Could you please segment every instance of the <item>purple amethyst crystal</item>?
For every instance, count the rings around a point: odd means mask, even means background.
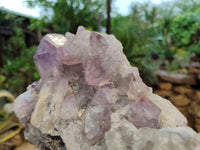
[[[89,108],[87,112],[86,111],[85,122],[85,126],[84,131],[86,135],[86,137],[90,140],[97,140],[103,136],[105,132],[109,130],[111,126],[111,112],[109,108],[110,107],[104,106],[94,106],[90,108]]]
[[[62,65],[63,64],[56,60],[57,53],[57,49],[67,40],[62,36],[57,34],[53,34],[51,35],[47,35],[42,39],[37,51],[35,55],[34,54],[34,59],[37,67],[40,74],[41,78],[45,78],[50,76],[54,76],[62,72],[63,70]]]
[[[19,120],[22,124],[23,125],[25,125],[30,119],[31,115],[34,110],[34,108],[37,102],[37,97],[38,99],[37,95],[39,92],[41,85],[41,81],[37,81],[39,82],[35,82],[26,89],[28,90],[19,96],[18,97],[15,101],[14,106],[14,110]]]
[[[161,111],[157,106],[145,97],[143,97],[138,101],[132,104],[130,108],[127,113],[127,119],[132,123],[138,128],[145,127],[156,128],[158,127],[159,119],[159,118]]]
[[[47,34],[41,41],[37,51],[34,57],[41,79],[28,87],[27,91],[19,96],[14,103],[14,110],[19,120],[25,126],[25,137],[39,149],[86,150],[124,150],[133,149],[138,150],[145,149],[145,145],[149,150],[159,149],[156,145],[160,145],[160,149],[177,149],[177,147],[173,146],[175,140],[177,145],[190,143],[192,139],[196,139],[190,147],[186,147],[180,150],[192,149],[196,148],[198,140],[196,133],[186,126],[187,122],[186,118],[167,100],[153,94],[151,88],[146,86],[141,79],[137,68],[131,66],[123,52],[122,45],[114,36],[85,30],[80,26],[76,34],[66,33],[65,37],[58,34]],[[165,134],[164,144],[159,138],[163,137]],[[153,135],[150,138],[143,133],[145,133]],[[173,133],[176,137],[170,138]],[[152,147],[148,147],[149,142]]]

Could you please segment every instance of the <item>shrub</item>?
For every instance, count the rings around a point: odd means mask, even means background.
[[[197,38],[200,34],[200,10],[193,12],[189,12],[182,14],[179,15],[174,18],[171,25],[171,36],[174,44],[178,47],[187,46],[193,44],[195,44],[199,42],[199,39]]]

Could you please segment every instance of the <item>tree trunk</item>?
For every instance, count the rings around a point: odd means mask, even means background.
[[[110,25],[111,19],[110,15],[111,11],[111,1],[113,0],[107,0],[107,14],[106,27],[106,33],[109,34],[110,34]]]
[[[2,37],[0,37],[0,44],[1,42],[0,51],[0,68],[3,68],[4,64],[3,63],[3,46],[5,46],[4,42]]]

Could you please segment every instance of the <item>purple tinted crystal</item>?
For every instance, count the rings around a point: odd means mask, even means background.
[[[37,102],[37,97],[35,92],[37,92],[31,88],[19,96],[17,98],[14,103],[14,110],[21,124],[24,125],[30,120],[32,112],[34,111],[35,106]]]
[[[62,47],[58,48],[58,51],[57,60],[64,64],[68,65],[72,65],[82,63],[84,63],[85,59],[87,59],[90,50],[89,47],[89,36],[88,31],[80,31],[80,32],[75,35],[75,36],[67,34],[67,40],[65,44]]]
[[[57,49],[64,44],[66,39],[62,36],[57,34],[47,34],[42,40],[39,46],[35,55],[34,54],[34,59],[37,67],[40,74],[41,78],[44,78],[57,75],[63,71],[63,68],[61,63],[57,61],[56,57],[57,53]]]
[[[60,118],[64,120],[75,119],[78,117],[79,106],[78,102],[75,97],[74,94],[69,94],[71,95],[66,96],[62,104],[62,106],[60,112]]]
[[[97,91],[94,96],[92,100],[92,105],[114,105],[117,100],[118,96],[117,95],[117,90],[115,89],[113,84],[106,84],[108,85],[104,85],[100,87],[98,87]]]
[[[128,111],[126,115],[128,120],[134,124],[137,128],[145,127],[156,128],[158,127],[159,119],[161,111],[158,107],[147,98],[145,96],[138,101],[132,104],[132,105]]]
[[[111,125],[111,112],[109,108],[110,107],[104,106],[95,106],[93,107],[88,109],[87,114],[86,112],[85,123],[85,127],[84,131],[86,135],[89,140],[96,140],[103,136],[106,131],[110,129]]]
[[[45,54],[39,54],[34,56],[34,59],[37,66],[37,68],[42,79],[43,78],[44,78],[57,75],[62,72],[63,68],[62,69],[62,64],[61,64],[56,60],[56,56],[54,55],[52,55],[48,53],[43,53]]]

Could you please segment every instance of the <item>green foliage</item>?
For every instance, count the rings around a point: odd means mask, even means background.
[[[111,32],[121,41],[124,47],[124,52],[131,63],[133,65],[137,66],[140,70],[144,70],[147,66],[148,65],[144,65],[143,61],[147,61],[146,59],[150,60],[152,59],[146,57],[151,57],[151,53],[153,52],[157,53],[160,57],[168,59],[172,59],[173,57],[173,53],[170,49],[170,47],[167,42],[167,36],[165,36],[163,31],[164,29],[163,24],[165,23],[158,21],[161,21],[158,15],[158,10],[155,6],[150,3],[145,3],[141,4],[139,3],[135,3],[132,8],[132,11],[130,15],[126,16],[122,16],[118,15],[114,18],[112,20],[112,28]]]
[[[38,6],[41,8],[42,12],[42,19],[40,20],[33,20],[34,24],[31,24],[30,29],[35,29],[39,30],[43,27],[47,26],[49,27],[55,32],[64,34],[67,30],[68,31],[75,33],[79,25],[82,25],[88,28],[92,28],[92,30],[100,30],[101,25],[104,18],[104,5],[105,1],[104,0],[98,1],[100,0],[93,1],[95,0],[66,0],[49,1],[35,0],[26,0],[26,1],[30,7],[34,7]]]
[[[0,25],[5,26],[6,26],[7,29],[11,28],[12,30],[12,28],[17,26],[20,25],[20,24],[23,20],[23,18],[22,18],[17,17],[17,15],[10,13],[9,14],[6,10],[2,9],[0,11]]]
[[[21,28],[19,28],[19,27],[23,20],[23,18],[8,12],[4,10],[0,10],[0,25],[6,28],[6,30],[8,30],[13,33],[13,35],[8,41],[9,44],[5,47],[3,49],[4,61],[7,61],[7,58],[12,59],[13,59],[17,56],[20,55],[19,51],[20,49],[24,49],[26,46],[26,44],[24,40],[24,35]],[[13,48],[14,46],[14,50]]]
[[[21,50],[21,54],[20,56],[15,58],[16,59],[8,60],[4,67],[0,72],[0,74],[6,76],[6,80],[3,82],[6,84],[2,84],[1,83],[0,88],[4,89],[8,89],[10,91],[15,93],[19,93],[25,90],[25,87],[35,80],[38,80],[39,78],[35,65],[33,61],[33,56],[36,50],[36,49],[35,45],[34,47],[28,48]]]
[[[174,44],[179,47],[181,46],[185,46],[198,41],[193,41],[192,36],[196,34],[195,33],[199,32],[200,28],[200,9],[199,11],[191,12],[189,12],[182,14],[179,15],[174,18],[171,25],[171,34]]]
[[[25,48],[26,46],[26,42],[25,44],[24,38],[25,38],[21,28],[20,28],[16,26],[16,27],[13,28],[14,36],[11,37],[8,42],[9,44],[4,49],[6,58],[14,59],[15,57],[20,55],[20,50]]]
[[[3,83],[6,79],[7,78],[3,75],[0,75],[0,84],[4,84]]]
[[[162,59],[154,60],[152,60],[150,56],[149,56],[143,61],[142,62],[143,68],[142,75],[145,81],[152,85],[156,85],[158,81],[157,76],[156,78],[155,72],[160,69],[160,65],[164,62],[163,61]]]
[[[199,9],[200,8],[200,4],[199,0],[176,0],[170,4],[173,5],[170,7],[174,7],[177,11],[177,7],[179,11],[178,13],[181,14],[193,11],[193,12]],[[167,1],[166,3],[168,3]]]
[[[187,74],[187,69],[186,71],[185,66],[190,62],[191,58],[194,55],[190,53],[185,51],[186,50],[180,49],[178,49],[176,55],[175,53],[174,58],[171,62],[167,61],[166,63],[166,67],[169,72],[174,73],[180,73]]]
[[[129,16],[125,17],[118,15],[116,18],[112,19],[112,24],[111,33],[113,33],[122,43],[124,47],[124,52],[129,60],[133,65],[139,65],[137,58],[139,58],[143,57],[143,55],[140,50],[140,48],[143,44],[142,38],[141,40],[142,30],[139,23],[134,23],[134,21],[137,22]],[[126,27],[123,26],[126,25]]]
[[[141,4],[135,3],[134,7],[132,8],[132,12],[130,15],[126,16],[122,16],[118,15],[114,18],[112,19],[111,32],[113,34],[121,41],[124,47],[124,52],[131,63],[132,65],[136,65],[137,67],[141,68],[141,59],[143,59],[146,53],[150,53],[152,51],[148,47],[150,44],[152,40],[151,38],[153,37],[156,31],[154,29],[153,24],[157,15],[156,8],[148,4],[143,5]]]
[[[28,29],[37,31],[41,32],[45,30],[47,27],[48,29],[49,23],[45,21],[46,19],[44,18],[40,19],[41,20],[35,18],[31,18],[30,21],[30,26],[29,24]]]
[[[0,89],[6,89],[16,94],[18,94],[25,90],[26,86],[35,80],[39,80],[39,76],[36,70],[36,68],[33,61],[33,55],[36,51],[36,47],[35,46],[31,47],[27,47],[26,43],[25,42],[25,36],[20,26],[23,20],[21,16],[21,18],[16,16],[11,13],[0,11],[0,22],[5,26],[14,34],[10,37],[7,42],[8,44],[4,47],[3,48],[3,56],[4,68],[0,68]]]
[[[200,46],[199,40],[200,32],[200,11],[198,6],[200,6],[200,2],[196,0],[189,1],[185,0],[181,1],[177,0],[176,1],[163,3],[157,6],[149,2],[145,3],[138,3],[140,2],[133,3],[132,10],[130,14],[126,16],[122,16],[118,15],[112,19],[112,32],[122,43],[124,47],[124,51],[131,64],[139,67],[140,71],[147,82],[154,84],[156,83],[154,72],[160,68],[161,66],[173,73],[176,72],[186,73],[186,70],[184,69],[184,65],[189,62],[194,52],[199,52]],[[152,59],[152,54],[156,54],[158,58]]]
[[[199,53],[200,51],[200,41],[196,42],[195,43],[188,46],[187,48],[189,52],[194,53]]]

